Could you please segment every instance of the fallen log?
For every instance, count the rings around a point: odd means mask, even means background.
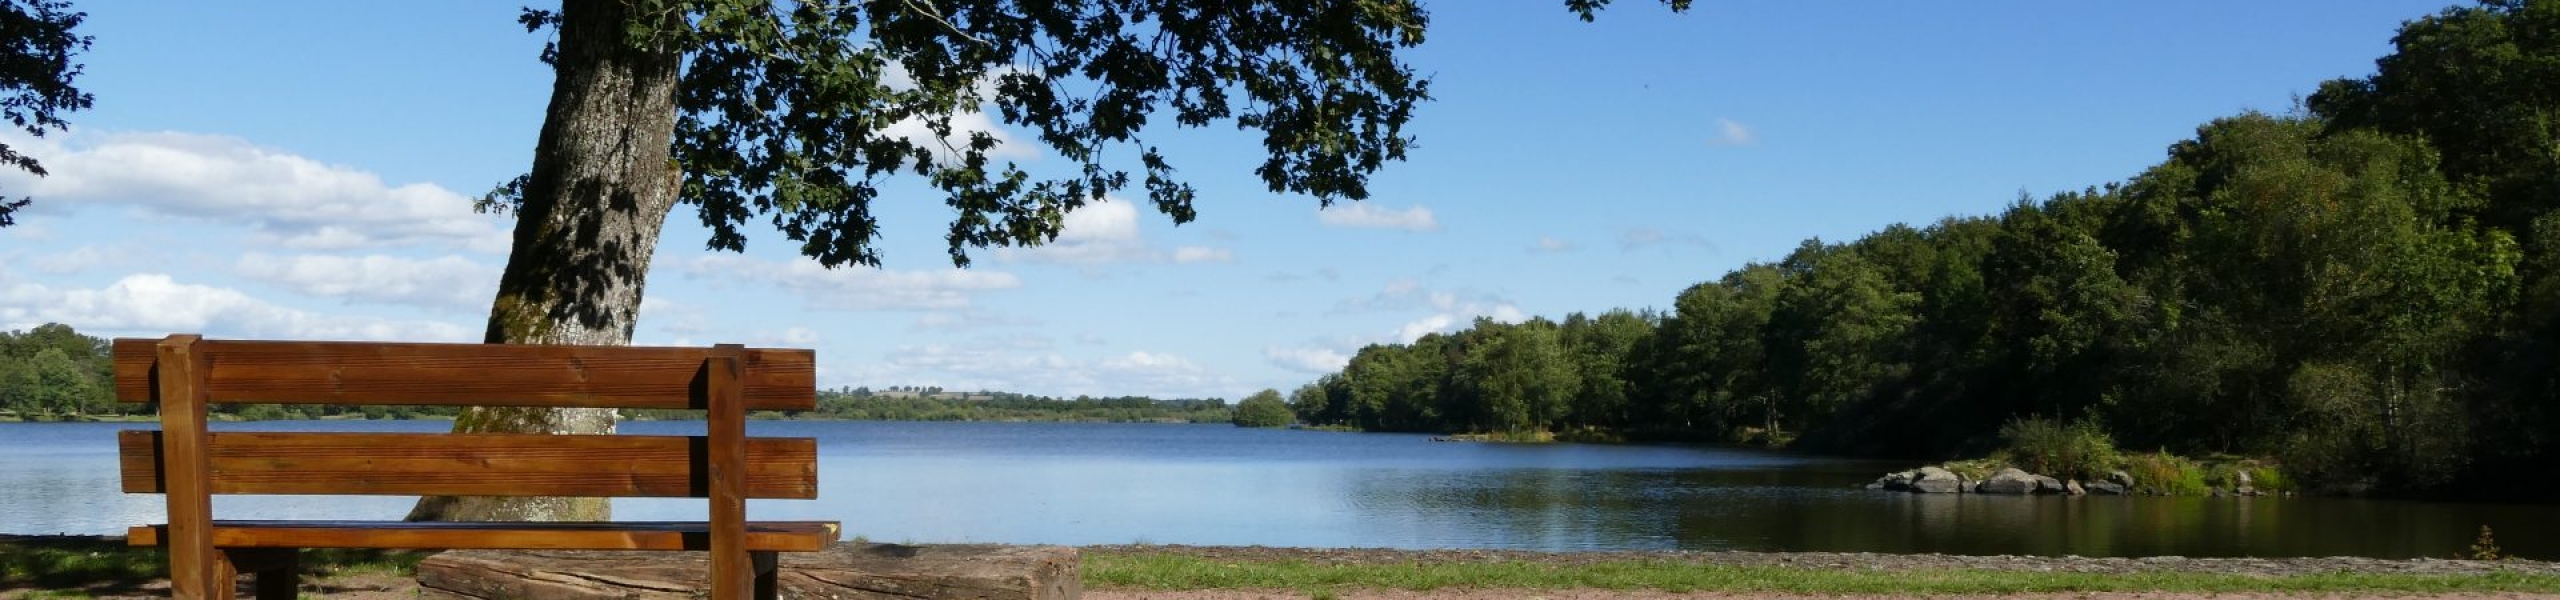
[[[917,545],[841,543],[819,552],[780,553],[780,598],[863,600],[1078,600],[1081,592],[1078,552],[1073,548],[1050,546],[960,545]],[[552,599],[571,600],[698,599],[709,578],[705,552],[451,551],[431,556],[417,566],[422,597],[449,600]]]

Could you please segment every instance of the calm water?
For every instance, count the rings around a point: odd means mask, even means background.
[[[1919,496],[1852,489],[1886,471],[1911,465],[1817,458],[1770,452],[1686,447],[1432,443],[1422,436],[1235,429],[1225,426],[971,423],[755,422],[757,435],[816,437],[821,443],[820,500],[752,502],[754,519],[840,519],[848,531],[878,541],[1096,544],[1129,542],[1336,547],[1848,551],[2111,556],[2449,556],[2465,547],[2481,524],[2492,526],[2506,550],[2525,557],[2560,558],[2560,507],[2334,499]],[[118,493],[112,432],[146,424],[0,424],[0,533],[120,533],[124,526],[161,520],[161,497]],[[216,498],[216,514],[229,518],[397,519],[411,504],[406,498],[229,496]],[[216,425],[225,430],[444,430],[442,422],[267,422]],[[699,500],[617,500],[617,519],[703,519]],[[700,423],[626,423],[626,433],[699,434]]]

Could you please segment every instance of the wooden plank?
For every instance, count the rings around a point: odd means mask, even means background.
[[[699,409],[702,364],[715,350],[697,347],[665,347],[206,340],[198,348],[210,367],[205,388],[207,400],[216,403],[590,407]],[[816,408],[814,351],[802,349],[744,349],[744,395],[749,410],[810,410]],[[147,351],[153,340],[118,339],[114,344],[117,397],[123,402],[150,402],[153,354]]]
[[[447,523],[443,522],[295,521],[215,521],[211,529],[213,545],[224,548],[306,548],[608,550],[700,551],[709,549],[708,523],[698,522]],[[752,551],[812,552],[837,539],[840,525],[832,521],[746,522],[745,546]],[[139,547],[159,546],[166,537],[165,526],[142,526],[128,529],[128,544]]]
[[[706,438],[679,436],[491,434],[217,432],[208,436],[205,455],[211,494],[476,495],[495,496],[709,497],[710,474],[700,467],[710,444]],[[817,446],[812,438],[746,438],[743,493],[750,498],[815,499]],[[168,489],[156,460],[171,445],[165,432],[125,431],[119,435],[124,492],[158,493]]]
[[[228,598],[234,594],[227,560],[216,552],[212,539],[205,392],[206,360],[198,351],[203,344],[197,335],[174,335],[153,345],[159,372],[154,379],[155,395],[161,399],[161,414],[165,431],[153,449],[159,450],[155,480],[164,483],[169,524],[168,543],[173,597],[183,600],[208,600]]]
[[[724,600],[746,600],[753,592],[753,567],[749,550],[744,546],[745,498],[747,458],[741,360],[742,346],[723,345],[706,361],[707,427],[710,492],[709,501],[711,597]]]

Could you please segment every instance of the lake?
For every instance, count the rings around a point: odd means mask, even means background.
[[[1918,495],[1860,490],[1855,486],[1913,464],[1824,458],[1777,452],[1687,446],[1441,443],[1420,435],[1241,429],[1215,425],[769,421],[750,423],[755,435],[815,437],[820,444],[820,500],[750,502],[751,519],[840,519],[848,535],[889,542],[1130,543],[1344,547],[1647,550],[1664,549],[2119,556],[2295,556],[2448,557],[2465,548],[2482,525],[2492,526],[2505,550],[2524,557],[2560,558],[2560,507],[2324,498],[2041,497]],[[119,493],[113,432],[152,424],[0,424],[0,534],[111,534],[162,518],[162,497]],[[230,519],[398,519],[411,504],[405,497],[220,496],[215,514]],[[218,422],[216,430],[444,431],[446,421]],[[616,500],[615,517],[626,520],[698,520],[706,516],[700,499]],[[631,422],[625,433],[700,434],[700,422]]]

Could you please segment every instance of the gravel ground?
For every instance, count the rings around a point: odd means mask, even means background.
[[[2198,558],[2169,557],[2117,558],[1918,555],[1855,553],[1683,552],[1546,552],[1495,550],[1414,550],[1124,545],[1085,547],[1086,551],[1170,553],[1220,561],[1300,561],[1315,564],[1392,564],[1532,561],[1549,564],[1583,564],[1608,561],[1659,560],[1702,564],[1898,571],[1969,569],[2044,572],[2125,573],[2165,571],[2275,576],[2344,571],[2411,574],[2475,574],[2501,572],[2560,575],[2560,563],[2528,560],[2468,561],[2433,559],[2398,560],[2359,558]],[[1649,590],[1545,590],[1495,589],[1389,590],[1345,590],[1334,593],[1341,600],[1589,600],[1874,599],[1910,596],[1840,596],[1773,593],[1666,592]],[[320,597],[364,600],[414,598],[418,590],[413,580],[371,574],[322,578],[305,583],[321,588]],[[1291,590],[1210,590],[1190,591],[1086,590],[1088,600],[1310,600],[1306,592]],[[2221,600],[2344,598],[2338,595],[2116,593],[2064,593],[1987,596],[1931,596],[1935,598],[1996,598],[2004,600],[2189,600],[2210,597]],[[165,580],[130,588],[85,590],[99,598],[167,597]],[[2560,600],[2560,595],[2512,594],[2433,594],[2396,597],[2453,600]],[[23,598],[30,593],[0,581],[0,600]]]
[[[1798,552],[1544,552],[1501,550],[1412,550],[1124,545],[1086,547],[1090,550],[1117,552],[1164,552],[1221,561],[1297,560],[1313,564],[1385,564],[1531,561],[1550,564],[1580,564],[1609,561],[1660,560],[1722,565],[1881,570],[1935,570],[1968,569],[2042,572],[2125,573],[2165,571],[2275,576],[2346,571],[2373,573],[2426,574],[2474,574],[2500,572],[2560,575],[2560,563],[2528,560],[2480,561],[2435,559],[2311,558],[2197,558],[2175,557],[2115,558]]]
[[[1335,597],[1341,600],[1816,600],[1878,600],[1918,596],[1814,595],[1771,593],[1673,593],[1644,590],[1579,590],[1447,589],[1424,592],[1397,590],[1355,590],[1339,592]],[[1934,599],[2031,600],[2284,600],[2369,597],[2349,595],[2215,594],[2131,593],[2041,593],[2002,595],[1947,595],[1927,596]],[[1086,591],[1084,600],[1310,600],[1306,593],[1288,591],[1229,590],[1160,592],[1146,591]],[[2391,596],[2372,596],[2432,600],[2549,600],[2560,595],[2508,594],[2434,594]]]

